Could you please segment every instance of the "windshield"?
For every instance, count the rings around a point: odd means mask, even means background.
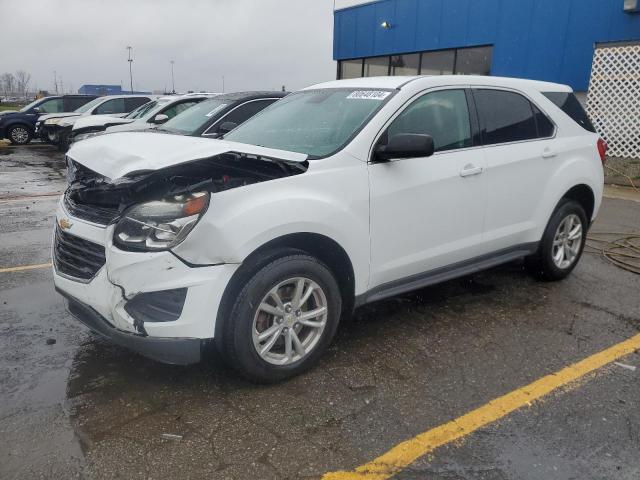
[[[75,113],[84,113],[88,111],[95,106],[103,102],[106,99],[103,97],[99,97],[95,99],[74,110]]]
[[[224,136],[225,140],[302,153],[318,158],[328,156],[342,148],[369,120],[394,93],[389,90],[323,89],[303,91],[285,97],[264,110],[259,114]]]
[[[40,103],[46,99],[40,98],[23,107],[23,108],[18,111],[22,112],[26,112],[35,106]]]
[[[148,112],[159,104],[159,101],[151,101],[135,109],[123,118],[132,119],[136,119],[141,118]]]
[[[212,99],[203,101],[179,114],[174,117],[162,125],[158,130],[166,130],[172,132],[177,132],[183,134],[192,134],[209,121],[211,117],[226,107],[228,104],[221,100]]]

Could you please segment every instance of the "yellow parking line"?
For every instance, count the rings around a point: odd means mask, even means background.
[[[528,385],[511,392],[449,422],[422,433],[411,439],[401,443],[372,461],[358,467],[353,471],[330,472],[324,475],[321,480],[382,480],[387,479],[398,473],[419,458],[446,444],[461,438],[479,429],[504,417],[514,411],[528,405],[553,391],[570,383],[640,348],[640,334],[584,359],[557,372],[541,378]]]
[[[31,265],[16,266],[14,267],[8,267],[0,268],[0,273],[16,272],[29,270],[46,268],[52,266],[51,262],[48,263]]]

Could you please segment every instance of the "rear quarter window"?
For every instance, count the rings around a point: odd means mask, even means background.
[[[597,133],[593,125],[579,101],[572,92],[543,92],[543,95],[551,101],[576,122],[586,130],[595,133]]]

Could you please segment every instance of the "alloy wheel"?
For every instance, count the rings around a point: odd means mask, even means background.
[[[15,143],[22,144],[26,143],[28,141],[29,135],[28,131],[23,127],[14,127],[11,132],[11,138]]]
[[[261,301],[254,316],[252,330],[253,344],[259,356],[266,362],[276,365],[288,365],[299,361],[306,357],[319,343],[326,325],[328,312],[326,295],[321,287],[311,279],[303,277],[294,277],[281,282],[271,288]]]
[[[557,229],[554,238],[552,250],[552,256],[554,264],[559,268],[564,270],[570,267],[577,259],[583,241],[582,223],[579,217],[575,214],[570,214],[562,220]]]

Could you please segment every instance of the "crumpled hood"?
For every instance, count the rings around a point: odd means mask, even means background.
[[[260,156],[287,161],[301,163],[306,161],[308,155],[246,144],[195,137],[151,132],[121,132],[98,136],[73,144],[66,156],[93,171],[110,179],[116,179],[133,172],[158,170],[168,167],[231,152]]]
[[[106,133],[127,132],[131,132],[135,131],[140,132],[147,130],[152,130],[157,128],[157,124],[149,123],[143,120],[137,120],[132,122],[128,123],[110,126],[105,130]]]
[[[65,113],[57,113],[45,114],[41,115],[38,117],[38,121],[42,121],[43,122],[46,120],[54,118],[60,118],[67,117],[80,116],[80,114],[78,113],[72,112],[69,112]]]
[[[129,123],[134,121],[131,119],[126,119],[112,116],[108,115],[92,115],[88,116],[85,116],[77,119],[73,126],[73,130],[77,130],[89,127],[101,127],[105,125],[116,125]]]

